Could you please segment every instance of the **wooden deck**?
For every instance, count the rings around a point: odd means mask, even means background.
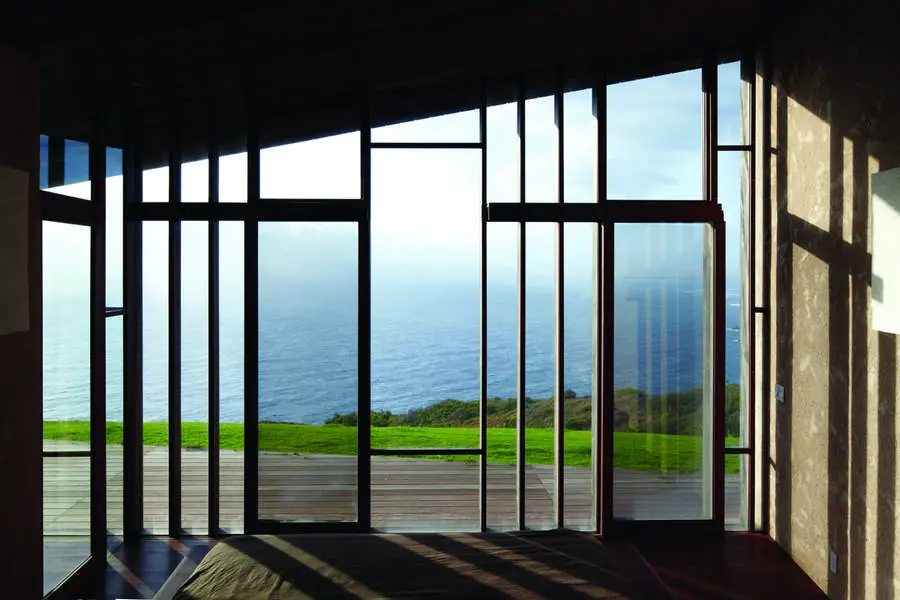
[[[396,531],[471,531],[479,529],[479,465],[435,460],[373,457],[372,462],[372,523],[378,529]],[[351,521],[356,519],[356,458],[348,456],[264,454],[260,456],[260,514],[261,518],[294,521]],[[700,474],[662,475],[656,472],[615,470],[615,506],[618,519],[698,519],[701,509]],[[87,535],[89,528],[89,474],[87,458],[61,457],[44,459],[44,532],[53,536]],[[152,533],[168,534],[168,449],[154,446],[145,450],[145,528]],[[183,450],[183,522],[186,532],[205,533],[207,525],[207,452],[200,450]],[[220,521],[224,531],[243,532],[243,453],[234,451],[221,451]],[[516,477],[513,465],[488,465],[488,526],[497,529],[515,529]],[[526,525],[534,529],[553,529],[553,467],[548,465],[526,466]],[[591,474],[587,468],[566,468],[566,525],[574,529],[591,529]],[[108,446],[108,516],[111,532],[122,530],[122,446]],[[736,476],[726,477],[726,522],[735,524],[739,521],[740,479]],[[72,447],[73,443],[45,441],[45,450]]]

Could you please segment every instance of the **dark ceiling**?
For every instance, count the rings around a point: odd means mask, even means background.
[[[733,59],[801,3],[784,0],[608,0],[381,0],[374,2],[339,0],[302,0],[291,2],[258,1],[230,9],[166,3],[119,5],[115,12],[88,2],[21,2],[0,10],[0,36],[33,50],[42,63],[42,132],[77,139],[89,138],[91,114],[105,127],[108,145],[122,147],[125,108],[132,105],[142,126],[147,165],[165,163],[169,123],[177,114],[186,158],[203,155],[211,106],[218,122],[223,152],[240,150],[244,143],[247,92],[252,90],[263,146],[358,129],[360,91],[371,96],[375,125],[477,106],[480,82],[488,81],[491,103],[514,99],[518,74],[525,74],[529,96],[550,93],[563,66],[567,88],[589,86],[594,65],[603,64],[609,82],[696,66],[704,53],[715,49],[720,60]]]

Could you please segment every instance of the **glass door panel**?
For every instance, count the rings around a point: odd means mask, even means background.
[[[258,484],[259,519],[295,523],[357,522],[358,516],[358,443],[356,418],[358,407],[358,223],[276,223],[259,223],[258,285],[259,311],[258,325],[259,355],[259,473]]]
[[[51,591],[91,556],[90,523],[91,491],[90,406],[90,227],[45,221],[43,229],[43,542],[44,593]]]
[[[614,369],[614,518],[625,520],[707,520],[712,518],[712,433],[713,423],[712,352],[712,284],[706,257],[706,224],[619,224],[615,226]]]

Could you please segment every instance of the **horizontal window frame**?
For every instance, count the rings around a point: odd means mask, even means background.
[[[365,203],[360,200],[351,199],[341,200],[320,200],[262,199],[258,202],[248,203],[217,203],[199,202],[163,203],[129,203],[125,205],[124,216],[126,222],[164,221],[169,222],[203,221],[218,222],[233,221],[252,222],[256,221],[281,222],[299,221],[314,222],[358,222],[364,220],[367,208]]]
[[[724,214],[720,204],[706,201],[611,200],[595,203],[489,203],[487,209],[487,222],[506,222],[521,223],[540,222],[563,223],[704,223],[715,224],[724,222]]]
[[[485,452],[479,448],[423,448],[419,449],[413,448],[371,448],[368,453],[372,456],[443,456],[482,456]]]

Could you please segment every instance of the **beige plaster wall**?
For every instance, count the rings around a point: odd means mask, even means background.
[[[898,344],[895,336],[871,331],[871,272],[870,174],[900,165],[900,46],[896,3],[869,0],[852,3],[817,3],[807,14],[775,34],[771,46],[774,69],[772,144],[771,302],[772,312],[771,369],[773,381],[787,388],[787,402],[771,404],[769,464],[764,471],[770,478],[770,522],[772,535],[831,598],[892,598],[900,593],[900,549],[897,538],[898,470]],[[837,573],[829,571],[829,552],[837,553]]]

